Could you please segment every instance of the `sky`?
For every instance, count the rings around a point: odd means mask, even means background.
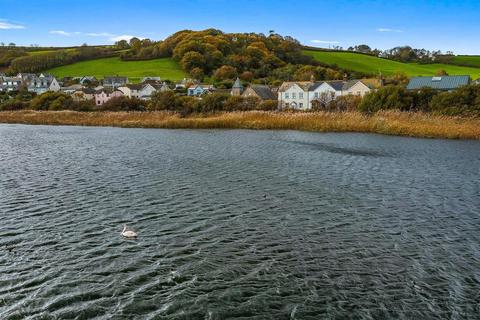
[[[305,45],[328,48],[334,46],[347,47],[360,44],[365,44],[382,50],[404,45],[432,50],[452,51],[457,54],[480,54],[480,0],[422,0],[410,1],[384,0],[380,1],[368,0],[276,0],[183,0],[179,1],[169,0],[94,0],[71,1],[51,0],[0,0],[0,42],[8,43],[12,42],[18,45],[69,46],[88,44],[111,44],[120,39],[127,39],[133,36],[155,40],[162,40],[177,31],[186,29],[195,30],[214,28],[227,32],[245,32],[268,33],[270,29],[280,34],[292,36]]]

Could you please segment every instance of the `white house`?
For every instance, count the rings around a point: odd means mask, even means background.
[[[117,88],[117,90],[121,91],[123,94],[125,96],[129,98],[139,98],[140,96],[140,90],[141,92],[143,86],[140,84],[126,84]]]
[[[37,94],[42,94],[48,91],[58,92],[61,88],[59,83],[58,82],[54,76],[48,75],[40,74],[40,76],[35,76],[30,79],[27,83],[28,83],[28,90],[29,92],[33,92]]]
[[[348,81],[334,80],[336,81],[312,82],[286,82],[279,88],[278,97],[279,107],[280,109],[289,108],[303,110],[309,109],[313,107],[312,103],[316,101],[320,102],[327,103],[341,96],[348,95],[356,95],[363,96],[373,89],[360,80],[352,80]]]
[[[143,85],[142,89],[139,92],[139,97],[144,100],[149,100],[154,93],[157,92],[162,92],[169,91],[171,90],[167,84],[166,83],[158,84],[146,83],[148,84]]]

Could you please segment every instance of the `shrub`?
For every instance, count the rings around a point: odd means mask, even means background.
[[[47,92],[33,98],[30,103],[30,108],[34,110],[63,110],[68,109],[72,102],[72,98],[69,96],[59,92]]]
[[[382,110],[388,110],[392,109],[397,110],[406,111],[410,110],[413,104],[413,100],[411,96],[403,86],[387,86],[375,91],[371,92],[365,95],[358,107],[359,110],[363,112],[373,113]]]
[[[130,98],[121,96],[123,97],[116,97],[111,99],[102,105],[96,108],[100,111],[146,111],[146,102],[142,100],[135,98]]]
[[[14,111],[26,109],[29,107],[29,104],[26,102],[21,101],[12,99],[13,100],[8,100],[0,104],[0,111]]]
[[[430,107],[431,111],[437,114],[468,116],[480,116],[480,86],[476,85],[471,85],[469,86],[465,86],[451,92],[443,92],[433,97],[430,103]]]

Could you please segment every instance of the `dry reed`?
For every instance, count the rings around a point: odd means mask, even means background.
[[[159,128],[177,129],[181,128],[200,129],[242,129],[275,130],[295,130],[325,132],[361,132],[420,137],[463,139],[480,139],[480,119],[463,118],[417,113],[395,112],[382,112],[369,116],[357,112],[337,113],[318,112],[314,113],[297,113],[263,112],[259,111],[243,112],[220,113],[205,115],[192,115],[184,118],[177,114],[166,112],[94,112],[90,113],[67,111],[14,111],[10,112],[0,112],[0,123],[11,123],[41,125],[113,126],[120,127]]]

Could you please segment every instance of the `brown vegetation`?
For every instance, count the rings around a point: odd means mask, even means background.
[[[0,113],[0,123],[14,123],[44,125],[114,126],[121,127],[160,128],[177,129],[181,128],[198,129],[246,129],[279,130],[295,130],[325,132],[359,132],[421,137],[430,137],[460,139],[480,139],[480,119],[441,116],[419,113],[392,111],[382,111],[370,116],[357,112],[332,113],[326,112],[297,113],[253,111],[245,112],[216,113],[205,115],[196,114],[186,117],[170,112],[96,112],[92,113],[68,111],[6,111]]]

